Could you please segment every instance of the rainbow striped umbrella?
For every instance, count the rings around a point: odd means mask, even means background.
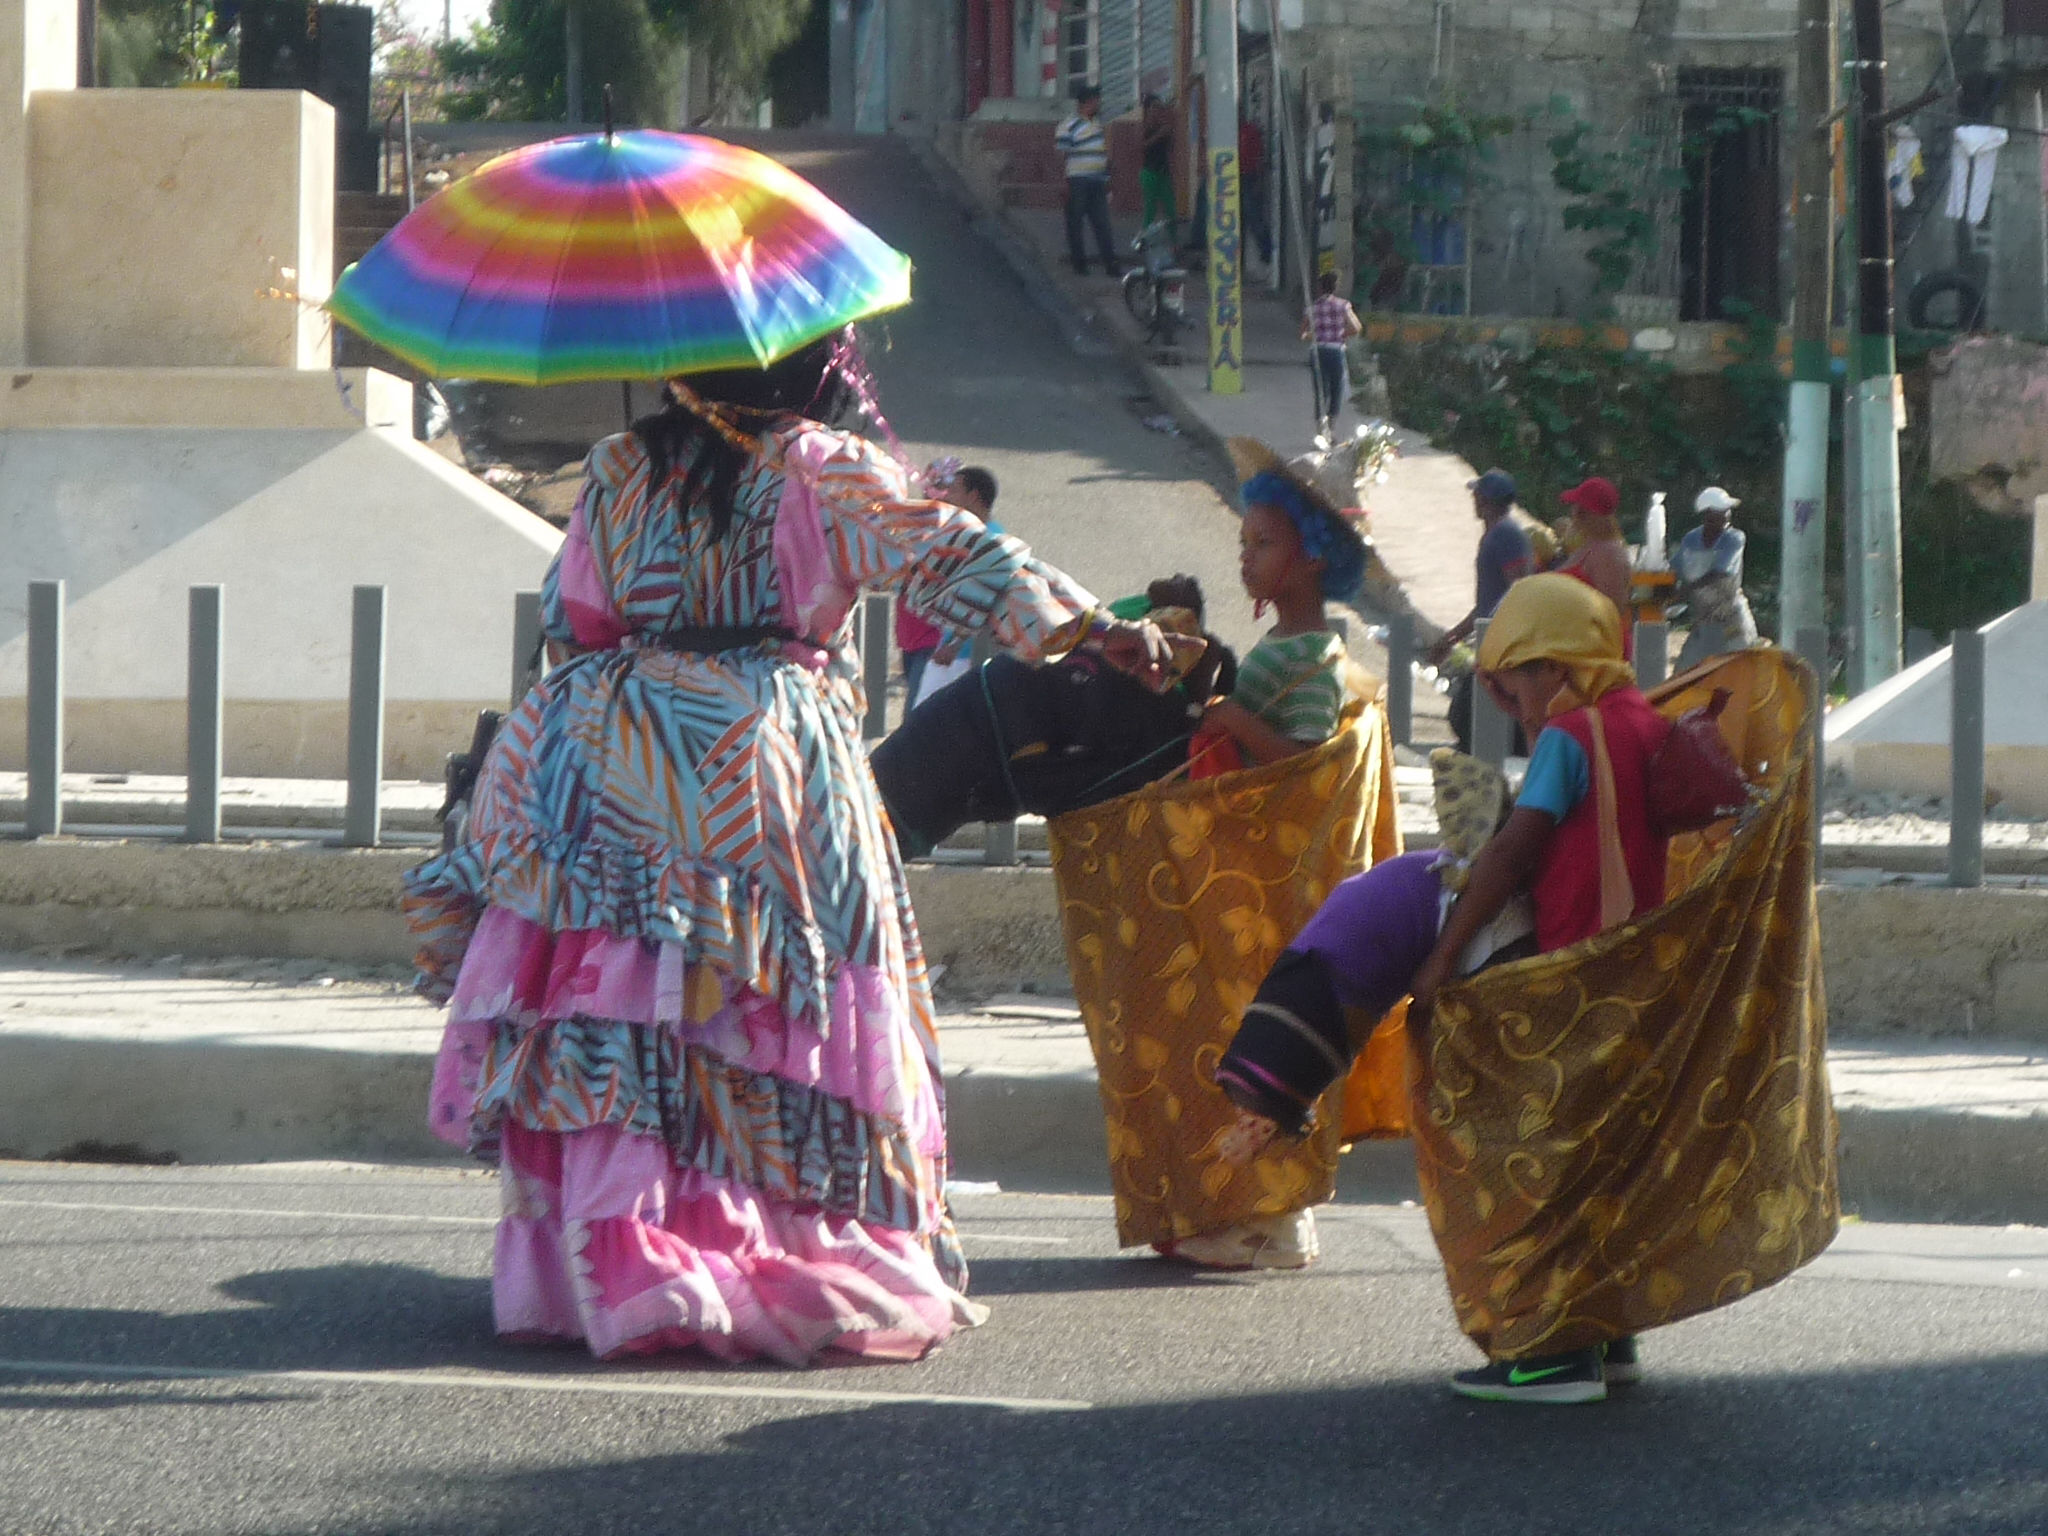
[[[327,306],[337,319],[395,355],[434,376],[530,384],[661,377],[719,368],[764,367],[849,323],[909,303],[911,262],[795,173],[763,154],[703,136],[641,130],[568,136],[499,156],[413,211],[340,277]]]

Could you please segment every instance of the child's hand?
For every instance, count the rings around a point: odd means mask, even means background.
[[[1234,739],[1242,739],[1247,723],[1256,718],[1244,706],[1227,697],[1213,700],[1204,711],[1202,724],[1206,727],[1211,727],[1229,734]]]

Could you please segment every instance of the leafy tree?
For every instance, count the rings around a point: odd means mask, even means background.
[[[375,20],[371,121],[381,125],[398,105],[402,92],[409,91],[415,120],[430,120],[443,116],[450,85],[440,54],[440,38],[410,24],[398,0],[379,0]]]
[[[192,6],[184,0],[101,0],[96,37],[97,84],[107,88],[167,87],[196,82],[234,83],[232,17],[224,20],[206,5]]]
[[[583,94],[585,115],[594,112],[603,84],[612,87],[619,122],[665,124],[685,45],[698,51],[708,64],[716,95],[714,110],[725,112],[749,104],[759,95],[770,59],[800,30],[808,0],[576,0],[583,57]],[[440,49],[443,64],[460,85],[446,103],[450,117],[548,120],[563,117],[567,105],[565,0],[494,0],[490,23]]]

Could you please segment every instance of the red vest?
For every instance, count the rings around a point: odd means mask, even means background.
[[[1553,718],[1548,726],[1568,732],[1586,753],[1589,766],[1589,791],[1556,828],[1532,886],[1539,948],[1547,952],[1590,937],[1601,930],[1600,845],[1597,769],[1586,707]],[[1648,821],[1648,766],[1672,727],[1633,685],[1608,691],[1598,703],[1615,785],[1618,830],[1634,896],[1633,915],[1639,916],[1663,904],[1668,840],[1654,834]]]

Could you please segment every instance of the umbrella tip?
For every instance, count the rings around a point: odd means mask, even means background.
[[[614,136],[614,102],[612,85],[608,81],[602,88],[603,114],[603,130],[608,143]]]

